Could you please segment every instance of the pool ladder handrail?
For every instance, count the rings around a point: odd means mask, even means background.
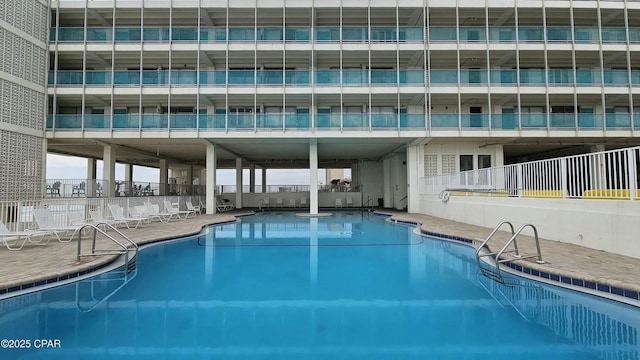
[[[508,221],[503,221],[497,225],[489,235],[479,246],[476,251],[476,258],[479,269],[483,275],[500,283],[504,284],[504,279],[501,274],[500,264],[510,262],[516,260],[522,260],[532,258],[537,258],[536,262],[540,264],[546,263],[542,260],[537,229],[533,224],[528,223],[521,226],[515,231],[512,223]],[[498,252],[493,252],[481,253],[492,236],[505,224],[509,225],[511,232],[511,237]],[[532,255],[521,255],[517,246],[517,237],[526,227],[530,227],[534,233],[534,237],[537,253]],[[492,257],[495,265],[495,270],[484,267],[481,264],[481,257]],[[514,253],[514,258],[506,259],[499,259],[504,253]],[[507,250],[513,242],[514,250]]]
[[[138,245],[114,226],[105,222],[100,222],[93,224],[83,224],[78,231],[77,260],[84,256],[107,255],[124,255],[124,269],[125,277],[136,269],[139,249]],[[82,254],[81,252],[82,236],[83,230],[88,229],[93,229],[91,254]],[[105,249],[96,249],[96,237],[98,233],[110,240],[123,250]],[[123,242],[119,241],[100,228],[100,226],[104,226],[107,230],[113,230],[124,239],[127,244],[125,245]],[[129,254],[133,249],[134,253],[131,257],[131,265]]]

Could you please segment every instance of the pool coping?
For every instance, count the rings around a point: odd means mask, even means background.
[[[640,286],[619,281],[606,279],[598,279],[592,276],[578,272],[574,272],[555,268],[534,262],[523,260],[514,260],[504,264],[511,270],[527,275],[533,279],[540,278],[543,282],[559,286],[565,288],[601,296],[611,299],[620,301],[636,307],[640,306]],[[440,239],[453,241],[474,247],[474,243],[480,244],[480,241],[460,236],[425,230],[422,223],[410,220],[403,220],[401,215],[394,213],[382,211],[375,211],[374,215],[385,216],[396,223],[411,225],[419,227],[420,235],[432,237]],[[625,300],[636,301],[633,303]],[[490,249],[486,244],[485,248]]]

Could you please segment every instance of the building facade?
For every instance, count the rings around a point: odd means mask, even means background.
[[[44,134],[46,75],[48,53],[46,44],[49,31],[48,1],[43,0],[5,0],[0,3],[0,69],[0,174],[0,201],[6,201],[37,198],[42,195],[44,183],[44,164],[46,149]]]
[[[216,183],[211,167],[300,167],[355,168],[361,182],[371,181],[377,197],[384,197],[386,205],[403,208],[402,200],[410,202],[419,177],[501,165],[508,162],[637,143],[636,127],[640,126],[640,1],[435,0],[327,0],[211,1],[60,0],[51,2],[51,29],[49,35],[48,114],[45,128],[51,151],[105,159],[108,167],[116,161],[161,167],[161,181],[168,168],[185,166],[206,168],[208,186]]]

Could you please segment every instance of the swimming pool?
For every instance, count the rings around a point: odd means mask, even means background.
[[[137,276],[125,285],[117,273],[107,273],[92,279],[0,301],[0,339],[30,340],[29,349],[0,349],[0,358],[51,359],[163,358],[280,359],[482,359],[637,359],[640,355],[639,342],[640,314],[637,308],[522,279],[511,279],[518,284],[506,288],[479,275],[473,249],[465,245],[417,236],[411,227],[391,224],[382,217],[365,212],[345,211],[326,218],[303,218],[284,212],[243,217],[241,222],[213,226],[206,235],[159,244],[141,251]],[[60,347],[35,347],[36,339],[58,340]]]

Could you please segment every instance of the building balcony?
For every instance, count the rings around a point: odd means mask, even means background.
[[[372,131],[460,129],[465,130],[525,130],[529,129],[584,130],[628,130],[640,128],[640,114],[618,113],[597,114],[587,113],[565,113],[559,114],[547,113],[499,114],[369,114],[352,113],[280,114],[157,114],[79,115],[49,115],[47,119],[47,130],[73,130],[96,131],[110,130],[119,131],[133,130],[138,131],[150,130],[233,131],[287,130],[296,131],[328,131],[359,130]]]

